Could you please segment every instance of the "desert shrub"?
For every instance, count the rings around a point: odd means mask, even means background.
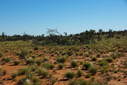
[[[42,68],[38,68],[36,72],[37,72],[37,73],[41,78],[45,78],[49,76],[49,73],[46,69]]]
[[[42,61],[45,62],[49,61],[48,60],[47,56],[46,58],[45,56]]]
[[[20,63],[20,61],[13,61],[13,65],[19,65]]]
[[[95,67],[91,66],[89,69],[89,71],[92,75],[96,74],[97,70]]]
[[[96,56],[93,56],[91,57],[92,61],[96,61],[97,60]]]
[[[4,56],[3,55],[0,51],[0,57]]]
[[[89,78],[92,76],[90,73],[89,73],[84,77]]]
[[[49,85],[55,85],[55,84],[57,81],[57,79],[53,77],[51,79],[50,77],[50,82],[51,84]]]
[[[123,63],[125,69],[126,67],[127,69],[127,61],[126,59]]]
[[[108,85],[107,82],[103,81],[105,82],[101,83],[95,80],[93,80],[93,78],[90,80],[86,82],[88,82],[87,85]]]
[[[79,80],[73,80],[69,82],[69,85],[89,85],[86,83],[88,82],[82,79],[77,79]]]
[[[26,64],[32,65],[35,64],[35,60],[32,58],[27,58],[26,60]]]
[[[76,73],[70,71],[65,73],[65,77],[68,79],[70,79],[74,78],[75,74]]]
[[[105,60],[110,63],[114,60],[113,59],[112,57],[107,57]]]
[[[40,58],[39,60],[35,60],[35,61],[37,65],[41,65],[42,64],[42,60]]]
[[[70,56],[74,55],[73,54],[73,52],[71,51],[67,51],[67,55]]]
[[[65,57],[58,57],[57,60],[58,63],[64,63],[66,59]]]
[[[75,68],[75,67],[79,65],[77,63],[74,59],[71,63],[71,67]]]
[[[18,85],[41,85],[40,80],[38,78],[34,77],[30,78],[32,79],[26,78],[20,79],[17,84]]]
[[[89,52],[85,52],[84,55],[85,57],[89,57],[90,56]]]
[[[37,47],[32,48],[35,50],[36,50],[40,49]]]
[[[30,72],[32,70],[29,68],[22,68],[24,69],[19,69],[17,73],[17,75],[20,75],[18,76],[23,75],[24,75]]]
[[[32,85],[32,81],[31,80],[26,78],[24,78],[20,79],[17,83],[17,85]]]
[[[17,77],[17,73],[12,73],[14,74],[11,74],[12,79],[15,79]]]
[[[0,69],[0,76],[4,76],[6,73],[6,71],[1,68]]]
[[[104,73],[108,71],[109,67],[108,62],[104,59],[102,60],[101,60],[97,63],[102,67],[100,67],[99,71],[100,69],[100,72]]]
[[[113,52],[110,56],[114,59],[118,58],[119,57],[123,56],[123,54],[119,52]]]
[[[36,77],[32,77],[32,79],[33,85],[41,85],[41,84],[40,80]]]
[[[83,65],[83,69],[86,69],[87,70],[92,66],[91,63],[87,62],[84,62]]]
[[[7,57],[6,58],[2,58],[2,61],[6,63],[10,62],[11,60],[11,58]]]
[[[80,65],[83,65],[83,62],[81,60]]]
[[[76,74],[76,77],[81,77],[83,73],[81,70],[78,70]]]
[[[18,54],[20,58],[21,59],[25,59],[28,54],[28,51],[26,50],[21,50],[20,54],[19,52]]]
[[[58,67],[58,69],[63,69],[64,65],[65,64],[59,64]]]
[[[33,73],[32,72],[28,72],[25,74],[26,78],[31,79],[32,79],[33,75]]]
[[[54,67],[54,65],[49,63],[45,63],[41,66],[44,68],[49,69],[53,69]]]
[[[101,66],[107,66],[108,64],[108,62],[107,61],[103,59],[104,60],[101,60],[97,63]]]

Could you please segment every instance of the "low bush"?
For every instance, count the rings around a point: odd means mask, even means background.
[[[96,61],[97,60],[96,56],[93,56],[91,57],[92,61]]]
[[[76,77],[81,77],[83,73],[81,70],[78,70],[76,74]]]
[[[83,65],[83,69],[87,70],[92,66],[91,63],[87,62],[84,62]]]
[[[114,60],[113,59],[112,57],[107,57],[105,60],[110,63]]]
[[[58,69],[63,69],[64,68],[64,64],[59,64],[58,67]]]
[[[74,60],[71,62],[71,67],[74,68],[78,66],[77,62]]]
[[[0,57],[4,56],[3,55],[0,51]]]
[[[101,60],[97,63],[101,66],[107,66],[108,64],[108,62],[107,61],[103,59],[104,60]]]
[[[20,61],[13,61],[13,65],[19,65],[20,63]]]
[[[10,62],[11,60],[11,58],[5,57],[7,58],[2,58],[2,61],[6,63]]]
[[[32,79],[27,78],[23,78],[18,81],[17,85],[41,85],[41,83],[39,79],[35,77],[30,78]]]
[[[49,69],[53,69],[54,67],[54,65],[49,63],[45,63],[41,66],[44,68]]]
[[[93,75],[97,73],[97,69],[96,68],[92,66],[92,67],[89,68],[89,72]]]
[[[0,69],[0,76],[4,76],[6,73],[6,71],[1,68]]]
[[[28,54],[28,51],[26,50],[21,50],[20,54],[19,52],[18,54],[20,58],[21,59],[25,59]]]
[[[17,75],[20,75],[18,76],[23,75],[24,75],[32,71],[31,70],[30,68],[22,68],[24,69],[19,69],[17,73]]]
[[[79,80],[73,80],[69,82],[69,85],[89,85],[86,83],[88,82],[82,79],[77,79]]]
[[[35,60],[32,58],[27,58],[26,60],[26,64],[31,65],[35,64]]]
[[[65,76],[67,79],[71,79],[74,78],[75,74],[76,73],[69,71],[71,72],[67,72],[66,71]]]
[[[58,57],[57,60],[58,63],[64,63],[66,59],[65,57]]]
[[[37,74],[42,78],[47,78],[49,75],[49,73],[46,69],[42,68],[38,68],[37,70]]]
[[[89,73],[84,77],[89,78],[92,76],[90,73]]]

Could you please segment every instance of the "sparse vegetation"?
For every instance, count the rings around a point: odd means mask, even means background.
[[[65,57],[58,57],[57,60],[58,63],[64,63],[66,59]]]
[[[68,79],[70,79],[74,78],[75,74],[76,73],[70,71],[65,73],[65,77]]]
[[[83,69],[87,70],[92,66],[91,63],[87,62],[84,62],[83,65]]]
[[[11,60],[11,58],[7,57],[6,58],[2,58],[2,61],[6,63],[10,62]]]
[[[68,85],[66,84],[73,85],[107,85],[113,81],[120,83],[123,82],[126,78],[127,73],[126,70],[127,66],[126,62],[127,58],[126,56],[127,50],[127,42],[126,31],[120,31],[112,32],[114,36],[109,35],[108,32],[94,32],[92,29],[91,31],[85,32],[78,34],[64,36],[64,35],[58,36],[60,35],[40,36],[36,37],[32,38],[33,36],[28,36],[27,38],[23,36],[20,36],[13,39],[19,38],[17,40],[13,40],[11,39],[15,36],[6,37],[10,39],[5,39],[0,42],[0,83],[6,83],[10,82],[14,83],[18,85],[54,85],[63,84]],[[13,41],[8,41],[8,40],[12,40]],[[33,39],[28,38],[30,37]],[[0,39],[2,39],[1,36]]]
[[[77,61],[73,60],[71,63],[71,67],[75,68],[76,67],[78,66]]]

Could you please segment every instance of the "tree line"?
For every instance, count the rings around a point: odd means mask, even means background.
[[[95,43],[95,40],[99,40],[98,41],[104,38],[119,38],[123,36],[127,36],[127,30],[119,31],[114,31],[110,29],[109,31],[104,31],[101,29],[98,31],[93,30],[91,29],[92,30],[87,30],[84,32],[83,32],[76,34],[70,34],[68,35],[67,33],[61,34],[55,29],[48,29],[48,35],[43,35],[45,34],[35,36],[33,35],[23,34],[25,35],[11,35],[13,36],[7,35],[3,32],[0,36],[0,41],[16,41],[21,40],[26,41],[31,40],[34,44],[43,45],[75,45],[84,44]]]

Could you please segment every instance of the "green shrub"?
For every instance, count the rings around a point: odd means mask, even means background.
[[[123,56],[123,54],[119,52],[115,52],[111,54],[111,56],[114,60],[115,59],[119,57]]]
[[[43,62],[47,62],[48,60],[47,56],[46,58],[45,56],[43,59]]]
[[[39,48],[38,47],[34,47],[34,50],[38,50]]]
[[[54,84],[58,81],[57,80],[56,78],[52,78],[50,79],[51,85],[56,85]]]
[[[19,65],[21,63],[18,61],[13,61],[14,66],[15,65]]]
[[[76,68],[74,67],[78,66],[77,62],[73,60],[71,63],[71,67]]]
[[[91,60],[92,58],[92,61],[96,61],[97,60],[96,56],[92,56]]]
[[[49,76],[49,74],[47,70],[43,68],[39,68],[37,69],[37,73],[40,77],[41,75],[41,78],[45,78]]]
[[[21,59],[25,59],[28,54],[28,51],[26,50],[20,50],[22,51],[18,54],[20,58]]]
[[[20,79],[17,83],[17,85],[32,85],[32,81],[30,79],[24,78],[22,79]]]
[[[2,55],[4,54],[0,53],[0,57],[4,56]]]
[[[92,76],[90,73],[89,73],[84,77],[89,78]]]
[[[26,59],[26,64],[32,65],[35,64],[35,60],[31,58],[27,58],[29,59]]]
[[[66,59],[65,57],[58,57],[57,60],[58,63],[64,63]]]
[[[7,63],[11,61],[11,58],[5,57],[7,58],[3,58],[2,61]]]
[[[53,69],[54,67],[54,65],[49,63],[45,63],[41,66],[43,66],[43,68],[49,69]]]
[[[24,75],[30,72],[32,70],[29,68],[22,68],[24,69],[19,69],[17,73],[17,75],[20,75],[18,76],[23,75]]]
[[[76,77],[81,77],[83,73],[81,70],[78,70],[76,74]]]
[[[111,63],[113,60],[113,58],[109,57],[105,59],[107,62]]]
[[[41,85],[40,80],[38,78],[34,77],[30,78],[32,79],[26,78],[24,78],[18,81],[17,85]]]
[[[77,79],[79,80],[73,80],[69,82],[69,85],[89,85],[86,83],[88,82],[82,79]]]
[[[107,85],[107,84],[96,82],[98,81],[92,81],[94,80],[90,81],[92,80],[87,81],[82,79],[76,79],[78,80],[73,80],[69,82],[69,85]]]
[[[58,69],[63,69],[64,65],[65,64],[59,64],[58,67]]]
[[[92,66],[91,63],[87,62],[84,62],[83,65],[83,69],[87,70]]]
[[[6,71],[1,68],[0,69],[0,76],[2,76],[6,75]]]
[[[69,71],[71,72],[67,72],[66,71],[65,76],[67,79],[71,79],[74,78],[75,74],[76,73]]]
[[[35,60],[35,62],[37,65],[41,65],[43,61],[43,60],[40,59],[38,60],[39,59]]]
[[[12,79],[15,79],[17,77],[17,73],[12,73],[14,74],[11,74]]]
[[[98,64],[101,66],[107,66],[108,64],[109,63],[105,60],[100,60]]]
[[[41,84],[40,80],[36,77],[32,77],[32,79],[33,85],[41,85]]]
[[[89,72],[93,75],[97,73],[97,69],[96,68],[92,66],[92,67],[89,68]]]

